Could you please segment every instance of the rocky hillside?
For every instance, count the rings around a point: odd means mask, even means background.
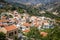
[[[59,2],[60,0],[7,0],[5,1],[12,2],[23,3],[29,3],[34,4],[45,3],[43,4],[47,3],[50,3]]]

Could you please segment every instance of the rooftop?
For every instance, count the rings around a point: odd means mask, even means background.
[[[28,23],[23,23],[23,25],[28,27],[29,26],[31,25]]]
[[[4,27],[7,31],[11,31],[16,29],[18,28],[14,25],[9,25],[11,26]]]

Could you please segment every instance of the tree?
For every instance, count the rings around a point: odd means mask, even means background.
[[[32,39],[37,40],[60,40],[60,30],[59,32],[60,28],[59,26],[56,26],[52,29],[45,29],[47,30],[43,29],[46,31],[43,31],[48,33],[46,37],[42,37],[40,34],[41,30],[39,33],[39,30],[35,27],[31,27],[30,32],[28,32],[26,36],[27,36],[28,40],[34,40]],[[49,30],[49,31],[48,32],[48,30]]]
[[[51,40],[60,40],[60,30],[59,32],[60,28],[59,26],[56,26],[52,29],[51,30],[47,37],[46,38],[46,39]],[[44,39],[44,38],[43,37],[43,39]]]
[[[24,13],[24,10],[23,9],[19,7],[17,11],[20,13]]]
[[[9,8],[12,8],[9,10],[13,11],[17,9],[17,8],[13,6]]]
[[[35,27],[31,27],[30,29],[30,33],[29,31],[26,36],[28,37],[28,40],[34,40],[32,39],[36,40],[40,40],[41,38],[39,30]]]
[[[18,37],[16,36],[14,36],[14,40],[18,40]]]
[[[6,40],[6,35],[2,32],[0,32],[0,40]]]
[[[40,14],[39,15],[39,10],[35,8],[31,7],[30,6],[27,10],[27,12],[31,15],[39,16]]]
[[[13,16],[11,15],[9,15],[9,18],[13,18]]]

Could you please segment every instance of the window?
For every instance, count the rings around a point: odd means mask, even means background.
[[[15,31],[15,34],[17,34],[17,31]]]
[[[13,32],[12,32],[8,34],[10,35],[8,36],[13,36]]]

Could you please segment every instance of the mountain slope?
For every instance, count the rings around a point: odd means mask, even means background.
[[[59,2],[60,0],[7,0],[5,1],[12,2],[23,3],[29,3],[33,4],[44,3],[50,3]]]

